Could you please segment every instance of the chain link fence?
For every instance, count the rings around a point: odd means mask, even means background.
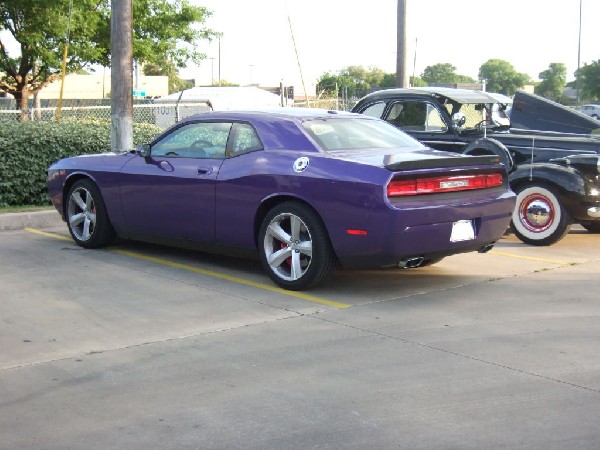
[[[182,119],[192,115],[212,111],[212,106],[206,101],[166,101],[162,99],[151,99],[147,100],[134,100],[133,111],[133,119],[135,123],[146,123],[155,125],[164,130]],[[60,120],[71,121],[111,121],[110,99],[96,100],[77,100],[65,99],[60,110]],[[309,101],[297,101],[290,105],[296,107],[310,107],[331,110],[350,111],[359,99],[339,98],[329,98],[309,99]],[[30,121],[57,121],[58,100],[42,100],[36,105],[34,101],[30,100],[26,113]],[[15,100],[6,98],[0,98],[0,122],[17,122],[20,118],[23,111],[15,109]]]
[[[298,101],[294,102],[293,107],[308,107],[324,109],[329,110],[346,111],[350,111],[353,107],[358,101],[358,99],[330,98],[322,98],[306,101]]]
[[[142,101],[136,101],[133,106],[133,119],[135,123],[147,123],[165,129],[186,117],[196,114],[207,112],[213,110],[207,101],[190,102]],[[60,121],[111,121],[111,115],[110,98],[108,101],[96,100],[92,101],[82,100],[65,100],[60,110]],[[26,112],[30,121],[56,121],[58,106],[56,101],[46,101],[37,107],[30,103],[29,108]],[[14,109],[14,100],[0,99],[0,122],[18,121],[22,114],[22,110],[10,109],[11,105]]]

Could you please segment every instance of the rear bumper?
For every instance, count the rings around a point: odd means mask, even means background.
[[[416,207],[397,206],[386,215],[373,215],[365,229],[366,235],[347,235],[333,244],[342,267],[353,268],[395,267],[408,258],[423,258],[427,260],[435,259],[461,253],[477,251],[485,252],[498,240],[503,236],[509,225],[515,202],[515,196],[511,191],[494,198],[482,199],[478,202],[468,202],[464,204],[453,202],[423,205]],[[474,226],[475,235],[473,239],[456,242],[450,240],[454,222],[461,220],[471,220]]]

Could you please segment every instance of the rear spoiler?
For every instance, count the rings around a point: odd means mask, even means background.
[[[385,168],[391,171],[398,171],[424,169],[442,168],[455,167],[474,166],[496,164],[501,164],[501,158],[495,155],[484,155],[482,156],[461,156],[445,158],[408,161],[392,162],[385,164]]]

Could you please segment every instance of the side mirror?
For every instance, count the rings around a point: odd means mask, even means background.
[[[457,128],[461,128],[465,125],[466,121],[466,117],[464,113],[460,112],[458,112],[452,115],[452,122],[454,127]]]
[[[151,154],[151,148],[150,144],[146,143],[147,144],[143,144],[138,147],[138,153],[143,157],[149,157]]]

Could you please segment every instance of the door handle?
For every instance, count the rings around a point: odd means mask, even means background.
[[[209,175],[212,173],[213,169],[211,168],[204,168],[200,167],[202,168],[198,168],[197,173],[198,171],[198,175]]]

